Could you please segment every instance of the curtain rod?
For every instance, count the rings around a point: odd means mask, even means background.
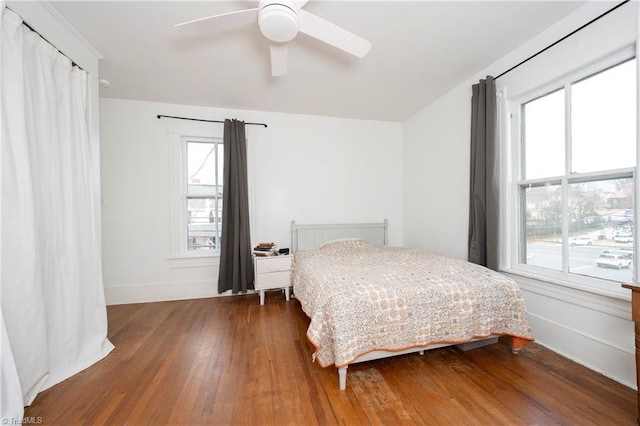
[[[539,55],[552,47],[568,38],[576,33],[600,19],[622,6],[631,0],[625,0],[601,14],[558,40],[532,55],[522,61],[514,66],[503,72],[493,79],[495,80],[515,69],[520,66]]]
[[[75,62],[67,55],[59,49],[32,26],[24,20],[24,18],[5,4],[4,7],[17,15],[20,19],[25,27],[36,34],[55,49],[58,53],[71,61],[72,67],[76,67],[86,72],[86,71]]]
[[[200,119],[196,118],[182,117],[163,115],[157,115],[157,119],[165,118],[169,118],[185,120],[204,122],[223,123],[225,121],[215,120]],[[263,126],[267,129],[268,125],[264,123],[257,123],[247,122],[244,124],[248,125],[252,125]]]

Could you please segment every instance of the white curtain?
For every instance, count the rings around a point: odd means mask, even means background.
[[[99,193],[99,171],[92,159],[98,155],[99,143],[90,133],[90,87],[93,77],[80,69],[37,34],[27,28],[18,15],[2,6],[0,61],[1,133],[1,266],[0,297],[2,332],[0,389],[3,419],[22,415],[22,406],[15,408],[16,392],[22,404],[29,405],[39,392],[67,378],[103,358],[113,347],[106,337],[107,323],[101,267]]]

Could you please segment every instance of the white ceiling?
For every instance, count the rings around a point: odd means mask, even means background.
[[[100,78],[109,80],[111,87],[101,89],[101,97],[134,99],[161,102],[402,122],[416,112],[582,5],[584,1],[317,1],[310,0],[305,9],[370,41],[374,45],[366,57],[359,59],[300,33],[290,44],[288,73],[282,77],[271,77],[268,41],[261,35],[256,25],[228,31],[194,33],[187,28],[173,28],[174,23],[257,6],[257,1],[55,1],[51,4],[105,58],[100,61]]]

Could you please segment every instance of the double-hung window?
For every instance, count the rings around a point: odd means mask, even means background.
[[[619,287],[621,282],[632,282],[634,278],[636,202],[636,59],[627,57],[574,75],[512,104],[512,112],[517,118],[511,143],[515,146],[510,197],[513,205],[509,235],[514,236],[510,256],[511,268],[536,276],[589,285],[601,288]]]
[[[223,168],[223,142],[218,139],[190,138],[184,137],[183,143],[185,152],[184,159],[185,163],[184,168],[186,172],[183,176],[184,217],[186,252],[218,252],[220,248],[220,241],[222,220]]]
[[[176,123],[168,127],[169,139],[170,193],[171,224],[169,232],[171,243],[169,260],[171,267],[198,267],[213,266],[218,263],[222,228],[224,157],[224,147],[221,126],[208,123]]]

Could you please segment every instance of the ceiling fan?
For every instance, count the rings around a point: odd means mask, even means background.
[[[371,48],[371,43],[364,39],[352,33],[302,9],[308,0],[259,0],[257,8],[243,10],[206,17],[174,25],[176,27],[188,25],[197,26],[204,29],[229,29],[257,22],[261,32],[271,43],[270,49],[272,74],[274,77],[286,74],[288,59],[288,42],[292,41],[299,31],[360,58],[364,57]]]

